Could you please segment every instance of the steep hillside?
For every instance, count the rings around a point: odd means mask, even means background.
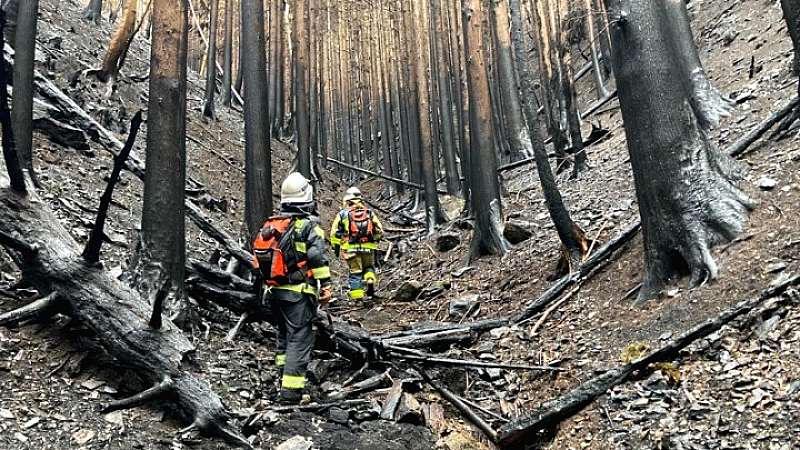
[[[800,272],[800,214],[800,154],[796,131],[784,140],[759,140],[741,160],[747,172],[740,185],[757,204],[740,239],[713,251],[720,268],[720,281],[689,291],[684,280],[677,281],[661,299],[632,310],[630,293],[642,279],[642,237],[636,236],[576,289],[569,290],[546,318],[483,334],[470,348],[453,347],[448,356],[509,363],[557,364],[565,370],[556,374],[512,370],[438,369],[431,372],[450,389],[497,414],[486,418],[494,428],[620,363],[621,352],[631,343],[645,343],[652,349],[742,300],[754,298],[776,278]],[[674,361],[682,378],[678,383],[656,370],[638,374],[528,446],[547,449],[792,448],[799,447],[797,399],[800,394],[799,297],[795,290],[792,298],[733,323],[680,353]],[[91,337],[65,320],[0,329],[0,448],[61,449],[220,448],[220,441],[178,435],[183,422],[154,406],[101,415],[97,409],[111,399],[142,389],[138,378],[82,344]],[[459,321],[449,311],[449,301],[477,294],[479,308],[468,319],[510,317],[547,290],[559,253],[557,237],[545,209],[534,167],[526,166],[504,174],[506,218],[527,222],[534,234],[503,257],[485,257],[465,268],[470,232],[455,220],[431,237],[419,232],[391,232],[392,252],[379,273],[379,298],[373,303],[351,304],[343,295],[346,268],[339,260],[333,263],[338,298],[328,307],[336,317],[378,334],[426,321]],[[739,101],[731,115],[711,131],[711,138],[722,150],[797,94],[797,79],[790,75],[791,47],[778,3],[759,0],[692,0],[689,5],[696,40],[707,72],[719,89]],[[81,19],[82,4],[78,1],[40,0],[38,68],[109,129],[123,136],[134,110],[146,108],[147,83],[136,78],[146,73],[149,56],[146,41],[136,38],[116,91],[83,76],[70,86],[75,73],[98,65],[114,27],[104,21],[98,28]],[[492,448],[483,434],[446,405],[447,420],[431,433],[418,426],[377,421],[335,421],[331,415],[265,413],[253,439],[257,448],[273,448],[294,435],[313,437],[315,449],[428,449],[437,438],[442,448]],[[218,107],[219,121],[201,121],[202,80],[190,74],[188,148],[189,177],[198,187],[196,198],[218,225],[237,236],[243,211],[243,128],[240,113]],[[558,180],[574,218],[600,246],[639,219],[618,104],[612,101],[583,124],[600,123],[612,134],[587,150],[592,169],[576,181]],[[224,339],[234,320],[225,316],[202,335],[195,336],[197,367],[229,407],[246,415],[271,405],[274,374],[269,366],[274,353],[269,325],[248,325],[233,343]],[[82,152],[58,146],[37,133],[35,151],[44,191],[40,194],[78,241],[84,241],[112,163],[108,152],[97,144]],[[104,246],[103,261],[108,270],[124,272],[132,234],[139,226],[142,185],[136,177],[125,173],[107,224],[115,244]],[[385,198],[382,180],[368,179],[358,182],[392,229],[410,228],[406,220],[389,212],[406,198]],[[10,289],[18,275],[8,257],[0,252],[0,312],[21,306],[32,292]],[[333,219],[345,184],[326,171],[317,195],[324,222]],[[208,259],[217,244],[187,222],[191,256]],[[397,302],[392,293],[406,280],[418,280],[431,289],[414,302]],[[273,141],[276,186],[289,167],[290,148]],[[453,234],[460,242],[454,249],[440,253],[435,242],[440,234]],[[448,404],[427,390],[416,395],[424,404]],[[588,106],[595,98],[588,85],[581,87],[581,105]],[[144,155],[144,130],[134,151]],[[355,369],[343,368],[336,375],[347,379]],[[385,391],[370,398],[382,402]]]

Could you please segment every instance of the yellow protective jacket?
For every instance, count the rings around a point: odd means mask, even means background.
[[[344,252],[350,253],[367,252],[376,250],[378,242],[382,239],[383,235],[382,224],[376,214],[371,209],[370,213],[373,224],[372,239],[368,242],[351,242],[349,238],[350,236],[350,210],[355,207],[362,206],[366,207],[361,200],[353,200],[348,202],[347,207],[339,212],[333,221],[331,229],[331,243],[335,251],[338,247]]]

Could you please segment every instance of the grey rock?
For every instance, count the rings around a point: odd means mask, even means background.
[[[518,244],[531,238],[534,234],[533,230],[534,226],[530,222],[515,220],[510,220],[505,223],[505,226],[503,232],[504,237],[513,245]]]
[[[777,180],[767,177],[763,177],[758,180],[758,186],[760,189],[769,191],[775,188],[777,184]]]
[[[421,282],[414,280],[409,280],[402,283],[400,287],[396,290],[393,298],[395,301],[402,302],[408,302],[416,300],[423,288],[423,286]]]
[[[409,423],[419,425],[424,424],[425,422],[423,411],[420,404],[413,395],[407,393],[403,393],[400,403],[395,413],[395,421],[403,423]]]
[[[476,308],[479,309],[479,295],[475,294],[457,298],[450,301],[449,306],[449,312],[451,320],[460,320],[466,316],[475,312]]]
[[[489,341],[485,341],[485,342],[480,343],[476,349],[475,348],[475,352],[479,354],[484,353],[492,353],[495,351],[496,347],[495,343]]]
[[[333,422],[345,425],[349,423],[348,422],[350,417],[350,412],[344,409],[336,407],[331,407],[328,412],[328,418]]]

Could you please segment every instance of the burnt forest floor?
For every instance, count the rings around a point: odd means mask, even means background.
[[[755,297],[778,277],[797,273],[800,242],[800,152],[796,132],[784,140],[758,140],[741,159],[747,173],[739,185],[756,204],[741,237],[712,251],[719,266],[719,281],[695,290],[686,289],[686,280],[678,280],[661,298],[634,310],[629,292],[642,280],[643,254],[640,234],[619,250],[534,329],[539,319],[482,334],[472,346],[447,349],[448,356],[525,364],[557,364],[565,370],[556,374],[508,370],[434,368],[430,373],[449,389],[496,413],[499,418],[485,417],[496,427],[610,368],[619,367],[622,352],[631,343],[643,343],[652,348],[741,301]],[[787,449],[800,447],[800,412],[795,404],[800,393],[800,315],[797,295],[792,301],[736,321],[682,351],[674,361],[680,372],[679,383],[656,371],[638,373],[529,446],[546,449],[692,449],[696,448]],[[52,322],[0,329],[0,449],[57,449],[214,449],[224,447],[222,441],[178,435],[185,423],[162,404],[101,415],[98,409],[112,399],[143,389],[138,378],[92,348],[92,336],[62,318]],[[380,335],[426,321],[451,321],[449,301],[477,294],[478,306],[467,320],[512,316],[548,288],[560,249],[544,204],[534,168],[527,166],[503,174],[505,216],[529,224],[534,234],[502,257],[485,257],[466,265],[470,234],[454,219],[433,237],[417,232],[388,232],[393,251],[380,271],[377,300],[353,304],[343,296],[346,269],[341,261],[332,262],[337,297],[328,308],[338,318]],[[486,438],[428,388],[413,395],[429,411],[443,408],[446,416],[429,427],[376,420],[337,420],[334,414],[268,413],[275,376],[270,366],[274,352],[269,325],[247,324],[233,343],[224,339],[236,319],[228,315],[194,336],[196,368],[233,411],[263,414],[253,438],[255,448],[274,448],[295,435],[311,439],[318,449],[492,449]],[[790,74],[792,48],[778,2],[759,0],[692,1],[689,6],[699,52],[710,78],[723,93],[741,101],[709,135],[722,150],[797,93],[797,79]],[[105,19],[98,28],[81,19],[83,5],[76,0],[40,2],[37,68],[122,140],[135,110],[146,109],[148,83],[137,78],[146,74],[149,52],[144,39],[136,37],[116,90],[82,75],[71,88],[68,81],[76,73],[99,65],[114,26]],[[218,120],[201,120],[202,80],[190,70],[187,131],[188,175],[200,187],[191,194],[219,226],[238,236],[243,209],[243,127],[241,113],[217,106]],[[611,135],[588,149],[591,169],[574,182],[561,175],[558,183],[575,221],[601,246],[639,218],[618,105],[612,100],[583,124],[601,123]],[[39,194],[79,242],[85,242],[112,163],[110,153],[95,143],[85,152],[59,146],[36,133],[35,158],[43,188]],[[103,262],[108,270],[122,273],[140,220],[142,183],[125,172],[106,226],[113,243],[104,245]],[[390,229],[412,229],[417,226],[391,211],[408,197],[386,197],[383,181],[372,179],[357,181]],[[10,289],[19,276],[8,256],[0,254],[0,312],[22,306],[33,292]],[[326,171],[316,194],[324,223],[330,223],[346,185]],[[192,257],[207,260],[217,245],[187,220],[188,249]],[[396,302],[394,292],[406,280],[419,280],[429,293],[412,302]],[[288,169],[290,148],[273,140],[275,191]],[[435,241],[439,234],[454,234],[460,242],[453,250],[439,252]],[[333,366],[329,380],[340,382],[354,373],[354,368]],[[580,84],[582,109],[596,100],[590,86]],[[145,129],[141,130],[134,152],[143,158]],[[380,403],[386,397],[386,389],[363,396]],[[391,375],[414,378],[399,363]],[[451,213],[460,211],[457,202],[447,202]]]

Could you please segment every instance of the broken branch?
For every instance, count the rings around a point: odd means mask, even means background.
[[[104,234],[103,228],[115,185],[119,179],[119,175],[132,148],[137,134],[142,121],[142,110],[136,112],[131,122],[131,129],[127,140],[123,148],[114,158],[114,166],[106,188],[101,198],[95,222],[88,241],[81,256],[89,263],[95,263],[99,261],[99,256]]]
[[[26,320],[52,316],[59,308],[58,294],[54,292],[46,296],[38,299],[26,305],[6,313],[0,314],[0,325],[7,325],[13,323],[18,323]]]

